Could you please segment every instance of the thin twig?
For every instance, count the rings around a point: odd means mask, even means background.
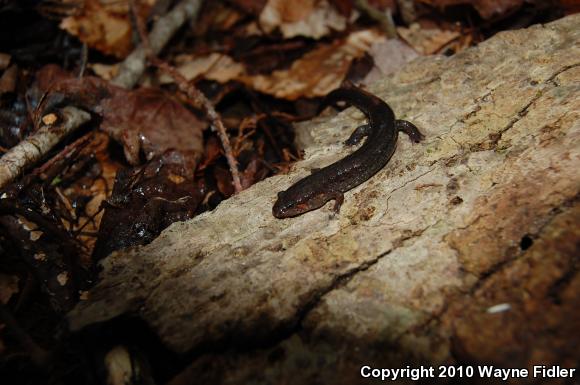
[[[390,8],[383,12],[370,5],[367,0],[355,0],[354,4],[356,8],[365,13],[371,18],[377,21],[381,24],[382,29],[386,32],[388,38],[393,39],[397,37],[397,33],[394,22],[392,18],[392,14]]]
[[[197,102],[202,106],[211,122],[212,130],[217,132],[222,144],[224,151],[232,176],[235,192],[238,193],[243,190],[240,179],[236,158],[234,157],[230,142],[226,132],[226,129],[219,115],[210,100],[200,91],[190,83],[187,80],[183,75],[173,67],[168,64],[157,59],[152,58],[152,63],[157,67],[172,77],[182,92],[183,92],[191,99]]]
[[[86,67],[88,60],[88,45],[85,43],[83,43],[81,49],[81,59],[79,71],[78,76],[78,78],[82,78],[86,69]]]
[[[63,159],[68,157],[74,151],[84,146],[90,141],[92,137],[92,133],[89,133],[77,139],[73,142],[64,147],[61,151],[41,166],[33,170],[32,169],[32,174],[39,176],[43,175],[46,171],[50,169],[53,165]]]
[[[134,0],[130,0],[130,4],[141,40],[141,44],[150,62],[155,66],[172,77],[182,92],[183,92],[197,105],[201,105],[205,111],[211,122],[211,126],[213,131],[218,133],[232,177],[234,189],[237,194],[243,190],[237,165],[237,161],[233,153],[228,135],[221,119],[210,100],[181,74],[176,68],[158,58],[151,47],[151,43],[146,33],[145,27],[136,13],[136,8]]]

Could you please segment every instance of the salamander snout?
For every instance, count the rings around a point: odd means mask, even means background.
[[[288,218],[297,216],[309,210],[307,206],[298,199],[289,197],[286,191],[282,191],[278,193],[278,198],[274,205],[272,209],[273,216],[280,219]]]

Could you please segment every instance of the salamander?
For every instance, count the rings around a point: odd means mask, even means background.
[[[329,93],[325,99],[324,105],[335,104],[342,101],[354,106],[363,112],[369,123],[359,126],[344,144],[353,145],[358,143],[366,136],[366,140],[357,150],[340,160],[326,167],[315,171],[310,175],[300,180],[286,190],[280,192],[272,210],[274,217],[279,218],[295,217],[304,213],[321,207],[331,200],[335,201],[334,210],[337,214],[344,200],[344,193],[359,185],[369,179],[386,165],[395,151],[398,137],[398,132],[401,131],[408,135],[412,141],[417,143],[424,139],[424,135],[410,122],[403,120],[396,120],[393,112],[389,105],[376,96],[351,84],[348,84]]]

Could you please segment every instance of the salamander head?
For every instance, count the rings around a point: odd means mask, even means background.
[[[308,210],[302,211],[299,208],[299,200],[293,199],[287,191],[278,192],[278,198],[275,203],[272,209],[272,212],[275,217],[280,219],[287,218],[299,215]]]
[[[292,192],[286,191],[282,191],[278,193],[278,198],[273,207],[272,212],[275,217],[280,219],[294,217],[323,206],[329,199],[322,194],[305,193],[301,194],[292,194]]]

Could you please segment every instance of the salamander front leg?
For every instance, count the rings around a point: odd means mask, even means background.
[[[344,194],[341,192],[335,192],[333,193],[332,194],[332,199],[334,199],[335,203],[333,209],[334,213],[337,214],[340,212],[340,209],[344,201]]]
[[[365,136],[368,136],[371,131],[371,128],[369,124],[365,124],[356,128],[354,132],[351,135],[344,143],[345,145],[350,146],[358,144]]]
[[[413,142],[418,143],[424,139],[424,136],[418,129],[415,125],[405,120],[395,120],[395,128],[398,130],[403,132],[408,135]]]

